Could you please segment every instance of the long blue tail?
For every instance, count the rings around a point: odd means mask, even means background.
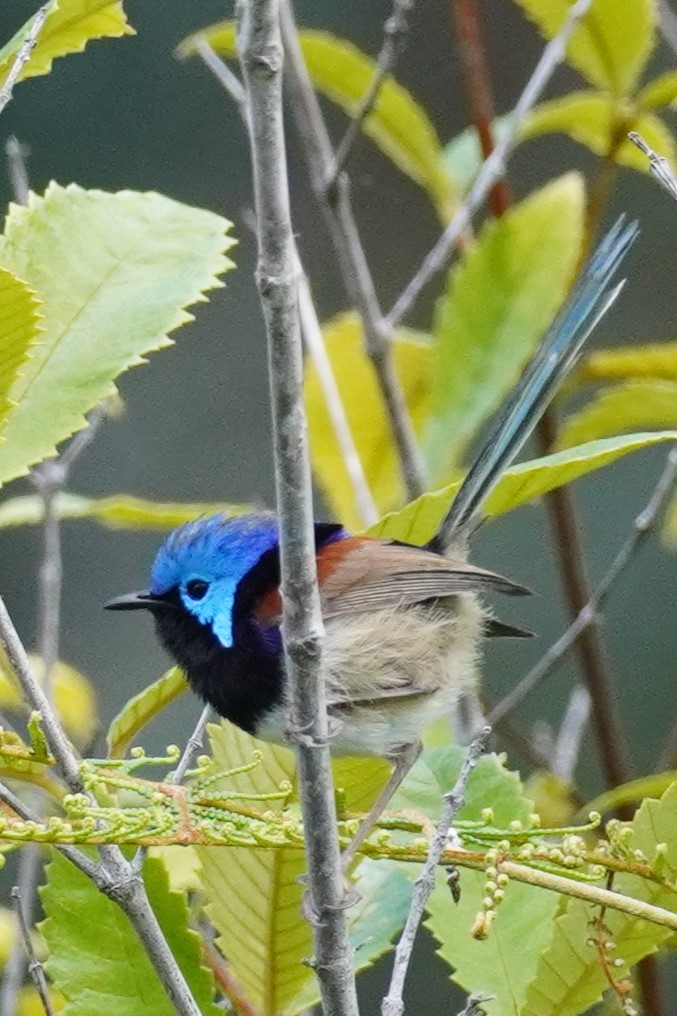
[[[479,521],[481,509],[494,485],[522,447],[545,410],[556,390],[573,366],[591,332],[615,300],[623,285],[623,281],[612,286],[612,279],[639,231],[636,223],[627,224],[622,216],[603,239],[583,271],[569,297],[501,410],[430,547],[442,551],[466,537]]]

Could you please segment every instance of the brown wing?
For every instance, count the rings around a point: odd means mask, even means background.
[[[353,538],[331,544],[319,552],[318,559],[323,601],[323,613],[325,617],[365,611],[374,611],[390,607],[424,602],[470,592],[499,592],[511,595],[527,594],[529,590],[503,577],[459,560],[451,560],[421,548],[409,547],[376,540]]]

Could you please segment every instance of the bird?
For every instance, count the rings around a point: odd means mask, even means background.
[[[395,765],[390,778],[342,856],[348,865],[419,755],[422,731],[434,718],[450,714],[461,698],[475,687],[479,648],[483,637],[518,637],[531,634],[496,619],[482,601],[486,594],[525,595],[524,585],[468,562],[468,540],[481,521],[486,498],[523,445],[557,389],[578,358],[589,335],[617,297],[624,283],[612,281],[639,229],[621,217],[603,238],[494,422],[435,536],[424,547],[353,534],[339,523],[316,522],[314,529],[318,580],[325,633],[322,654],[333,755],[385,757]],[[278,519],[272,512],[255,511],[231,515],[217,514],[190,521],[173,531],[159,549],[152,566],[149,589],[115,598],[104,605],[111,610],[149,610],[162,646],[183,670],[190,687],[220,715],[255,737],[278,744],[287,740],[289,692],[283,650]]]

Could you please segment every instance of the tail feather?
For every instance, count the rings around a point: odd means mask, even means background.
[[[583,271],[572,292],[501,410],[438,532],[429,546],[441,551],[465,538],[477,524],[482,507],[497,481],[524,444],[561,383],[572,368],[590,334],[616,299],[624,283],[612,284],[612,279],[639,231],[636,223],[626,224],[625,217],[621,217],[603,239]]]

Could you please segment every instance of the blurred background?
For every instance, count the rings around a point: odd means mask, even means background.
[[[155,499],[274,503],[264,331],[254,280],[255,248],[247,222],[252,203],[248,148],[237,110],[199,61],[177,62],[172,51],[185,34],[232,14],[232,6],[219,0],[164,0],[160,5],[129,0],[125,5],[137,37],[91,43],[85,55],[57,61],[51,75],[22,83],[0,121],[0,144],[13,133],[31,149],[28,164],[32,188],[41,192],[50,179],[94,188],[152,190],[219,212],[234,221],[236,270],[197,312],[197,320],[173,334],[177,344],[120,380],[125,415],[105,427],[78,465],[71,488],[90,495],[124,492]],[[113,595],[144,586],[160,535],[117,533],[86,522],[66,522],[63,528],[65,573],[62,656],[91,678],[97,689],[104,727],[130,695],[155,679],[167,665],[146,617],[105,614],[101,604]],[[675,558],[651,540],[614,591],[608,608],[607,637],[636,776],[651,770],[675,713]],[[485,681],[494,699],[506,692],[566,626],[556,565],[543,508],[524,508],[478,534],[473,560],[528,584],[538,595],[510,606],[507,619],[538,632],[538,640],[489,647]],[[676,339],[675,251],[677,208],[648,177],[622,169],[609,220],[621,209],[640,219],[643,234],[628,263],[629,282],[620,302],[595,335],[596,345]],[[383,307],[388,308],[439,232],[428,199],[363,138],[357,145],[351,168],[354,204]],[[397,77],[424,104],[444,143],[468,124],[447,0],[428,0],[413,10],[407,48],[398,62]],[[590,577],[597,579],[627,536],[662,467],[664,451],[636,454],[574,487],[583,521]],[[542,50],[541,37],[510,0],[487,0],[483,3],[498,113],[511,109]],[[312,197],[292,130],[290,158],[295,225],[304,262],[312,268],[312,283],[320,316],[323,320],[348,306],[324,224]],[[0,533],[2,591],[26,644],[34,645],[39,532],[26,529]],[[391,0],[298,0],[298,24],[325,28],[376,54]],[[569,140],[551,136],[523,147],[510,166],[510,181],[517,198],[570,168],[591,169],[592,156]],[[528,731],[535,720],[559,721],[577,672],[572,656],[530,701],[518,718]],[[196,700],[186,695],[144,741],[151,748],[185,740],[200,709]],[[5,0],[0,11],[0,39],[8,39],[35,10],[35,0]],[[588,737],[580,770],[580,783],[587,797],[602,789],[593,737]],[[441,990],[447,975],[433,958],[414,973],[411,990],[435,977]],[[433,296],[427,292],[407,324],[429,326]],[[576,73],[565,68],[556,73],[549,95],[573,86]],[[658,47],[655,71],[674,66],[675,56]],[[5,174],[0,172],[0,205],[4,208],[12,195]],[[330,128],[340,137],[342,115],[327,107]],[[366,987],[371,999],[380,988],[378,969]]]

